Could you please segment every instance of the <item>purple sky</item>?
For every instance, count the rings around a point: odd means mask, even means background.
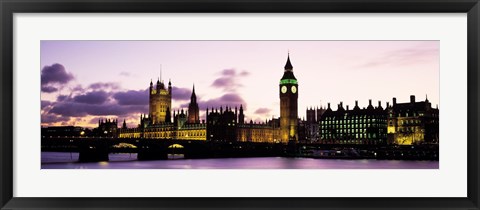
[[[334,109],[340,101],[352,108],[356,99],[361,107],[368,105],[368,100],[372,99],[375,106],[381,101],[383,107],[395,97],[399,103],[408,101],[410,95],[416,95],[417,100],[425,100],[426,94],[434,107],[439,102],[439,41],[434,41],[41,41],[41,72],[42,125],[72,125],[92,127],[98,122],[98,118],[113,118],[126,119],[129,126],[136,126],[139,122],[139,114],[148,112],[148,95],[146,91],[151,79],[155,81],[159,78],[162,67],[162,78],[166,83],[170,78],[174,87],[172,104],[174,109],[186,108],[188,104],[193,83],[198,97],[201,119],[206,107],[225,105],[233,106],[243,104],[247,120],[262,121],[273,116],[279,117],[279,101],[278,86],[289,50],[294,72],[299,84],[299,117],[305,117],[305,108],[312,106],[325,106],[329,101]]]

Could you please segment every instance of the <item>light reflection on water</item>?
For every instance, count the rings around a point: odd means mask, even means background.
[[[391,160],[383,160],[363,159],[359,160],[327,159],[295,158],[272,157],[242,158],[197,159],[154,160],[150,161],[136,161],[137,156],[135,153],[129,154],[109,154],[110,161],[97,162],[91,163],[78,163],[78,153],[46,152],[42,152],[42,169],[439,169],[439,161],[413,161]],[[175,157],[181,157],[181,155],[175,155]]]

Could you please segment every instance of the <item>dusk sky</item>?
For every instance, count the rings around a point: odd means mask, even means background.
[[[160,76],[160,69],[162,69],[161,79],[166,83],[171,79],[173,90],[172,106],[174,111],[188,107],[192,86],[194,83],[200,110],[200,118],[205,119],[205,108],[225,106],[244,106],[246,119],[262,122],[273,117],[279,117],[279,81],[283,74],[285,62],[289,51],[294,73],[299,83],[298,116],[304,119],[307,107],[326,107],[329,101],[334,111],[340,102],[353,108],[356,99],[361,107],[366,107],[370,98],[376,107],[381,100],[383,107],[395,97],[398,103],[408,102],[410,95],[416,95],[417,101],[423,101],[427,95],[433,106],[439,105],[439,41],[434,41],[41,41],[41,74],[42,126],[69,125],[95,127],[99,118],[118,118],[119,122],[126,120],[129,127],[136,127],[141,113],[148,114],[148,94],[147,89],[151,80],[155,83]]]

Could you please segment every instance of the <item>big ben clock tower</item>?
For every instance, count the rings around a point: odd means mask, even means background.
[[[281,139],[282,143],[287,143],[290,141],[298,141],[297,129],[298,117],[298,83],[293,73],[293,67],[290,61],[289,55],[288,55],[286,64],[284,68],[284,72],[283,76],[280,81],[279,89],[280,93],[280,129]]]

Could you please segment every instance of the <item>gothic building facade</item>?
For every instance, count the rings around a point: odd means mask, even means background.
[[[253,122],[251,119],[249,123],[244,123],[238,124],[236,134],[236,140],[243,142],[252,142],[281,143],[280,134],[280,119],[276,118],[262,122]]]
[[[190,103],[188,107],[188,120],[187,122],[192,124],[195,123],[200,123],[199,114],[199,108],[196,97],[195,91],[195,87],[193,86],[192,90],[191,99]]]
[[[258,142],[281,143],[285,144],[293,142],[329,144],[356,144],[379,145],[386,144],[409,145],[430,143],[435,145],[439,140],[438,108],[432,108],[428,99],[416,103],[415,96],[411,96],[410,103],[397,103],[394,97],[392,106],[387,102],[384,109],[379,101],[378,106],[374,107],[370,99],[368,107],[360,108],[357,101],[352,109],[340,102],[336,110],[332,110],[329,102],[327,108],[310,108],[306,110],[306,120],[299,120],[298,115],[298,82],[293,72],[293,67],[288,54],[279,86],[280,112],[280,117],[271,119],[264,122],[245,122],[244,106],[240,104],[239,107],[225,106],[206,108],[205,120],[200,120],[200,110],[194,86],[193,86],[188,109],[172,111],[171,107],[172,99],[172,88],[170,80],[167,87],[159,79],[155,87],[151,81],[150,86],[149,114],[141,114],[139,126],[135,128],[127,128],[125,120],[122,127],[117,130],[118,121],[100,121],[97,131],[102,135],[113,136],[117,135],[121,138],[140,138],[198,140],[225,142],[239,141],[244,142]]]
[[[280,135],[280,123],[279,119],[266,120],[265,122],[254,122],[251,119],[249,123],[245,123],[243,105],[240,105],[239,110],[236,106],[233,110],[231,107],[226,107],[224,111],[223,107],[207,110],[207,140],[218,142],[230,142],[234,141],[247,142],[256,142],[279,143],[281,142]]]
[[[433,108],[427,97],[424,101],[415,101],[415,95],[410,95],[410,101],[406,103],[397,103],[395,98],[393,98],[393,105],[387,108],[388,112],[388,137],[389,143],[400,145],[433,144],[439,144],[439,112],[438,108]]]
[[[324,113],[326,110],[325,108],[321,106],[322,107],[312,108],[314,107],[307,108],[306,113],[306,121],[302,122],[301,122],[303,126],[299,126],[299,133],[302,128],[304,135],[298,135],[303,137],[300,139],[305,142],[313,143],[318,142],[319,142],[320,138],[320,122]]]
[[[172,90],[171,82],[168,83],[168,89],[159,79],[155,87],[151,81],[150,86],[149,115],[140,115],[140,123],[137,128],[127,128],[125,122],[121,129],[118,136],[121,138],[142,138],[196,140],[221,141],[229,142],[232,141],[255,142],[286,143],[290,141],[298,142],[298,84],[293,72],[293,68],[288,55],[283,76],[280,81],[280,119],[275,119],[267,120],[261,123],[250,120],[250,123],[245,123],[244,107],[240,104],[239,108],[225,107],[206,109],[206,120],[200,120],[199,109],[199,105],[196,98],[195,87],[193,87],[188,110],[173,111],[173,122],[171,115],[171,108]]]
[[[99,119],[98,123],[98,127],[93,131],[95,132],[97,136],[108,137],[116,137],[118,134],[118,119]]]
[[[145,115],[141,114],[140,119],[140,123],[137,128],[127,128],[125,123],[122,127],[118,136],[121,138],[139,138],[162,139],[204,140],[206,140],[206,123],[199,120],[199,110],[194,88],[193,88],[190,102],[188,112],[185,112],[183,109],[178,111],[173,111],[173,123],[172,120],[171,108],[172,88],[171,83],[169,80],[168,89],[164,87],[166,86],[159,80],[154,88],[152,81],[150,84],[150,90],[149,115]]]
[[[152,124],[158,124],[168,122],[170,122],[171,115],[170,115],[172,95],[172,91],[171,80],[168,84],[168,89],[160,79],[158,79],[155,88],[151,80],[149,91],[149,113],[150,119]]]
[[[332,110],[329,103],[325,112],[324,112],[320,121],[321,137],[321,143],[326,144],[385,144],[387,139],[387,127],[386,110],[381,105],[380,100],[377,107],[374,107],[371,100],[369,100],[369,105],[365,108],[360,108],[358,105],[358,101],[355,102],[355,107],[351,110],[347,105],[346,110],[343,106],[343,102],[340,102],[336,111]]]
[[[415,96],[411,94],[409,102],[403,103],[398,103],[394,97],[391,105],[387,102],[385,108],[381,107],[380,100],[377,107],[373,107],[370,99],[368,107],[362,109],[358,107],[358,101],[355,102],[355,106],[352,110],[343,108],[342,101],[338,106],[337,110],[333,111],[328,103],[328,107],[322,116],[319,124],[320,128],[321,143],[326,144],[385,144],[406,145],[435,144],[439,144],[439,112],[438,108],[433,108],[427,98],[423,101],[415,101]]]

